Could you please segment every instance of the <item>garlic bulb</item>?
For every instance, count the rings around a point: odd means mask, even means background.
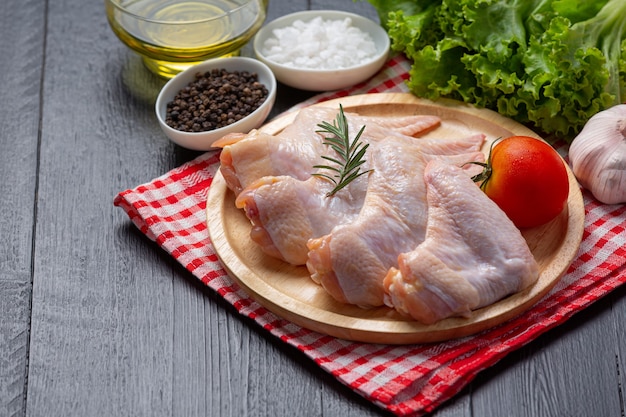
[[[598,113],[591,117],[578,135],[573,141],[569,150],[569,157],[573,172],[582,186],[588,190],[601,202],[608,204],[626,203],[626,104],[620,104]]]

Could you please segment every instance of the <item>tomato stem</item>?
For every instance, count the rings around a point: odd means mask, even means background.
[[[483,163],[484,162],[470,161],[463,165],[469,164],[473,164],[478,165],[483,167],[482,172],[470,178],[476,183],[480,183],[480,188],[484,190],[485,185],[486,186],[487,182],[491,176],[492,172],[492,168],[491,163],[493,148],[498,141],[502,139],[500,136],[491,143],[489,152],[487,162]]]
[[[481,166],[483,167],[483,170],[478,174],[471,177],[472,180],[476,183],[480,183],[480,187],[482,190],[484,183],[485,185],[487,181],[490,177],[492,173],[492,169],[490,164],[488,163],[474,162],[467,162],[469,163]]]

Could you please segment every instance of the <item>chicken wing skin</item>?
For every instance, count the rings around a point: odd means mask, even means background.
[[[424,240],[427,220],[426,188],[423,178],[425,166],[429,161],[441,159],[460,165],[470,161],[483,161],[485,156],[479,150],[484,140],[484,135],[475,135],[470,137],[446,140],[436,139],[431,140],[409,141],[402,138],[390,137],[377,144],[372,154],[372,172],[369,178],[364,204],[357,218],[353,222],[337,225],[328,235],[312,238],[308,243],[309,250],[307,266],[313,280],[321,284],[337,301],[358,305],[365,308],[384,305],[384,294],[383,279],[390,267],[397,266],[398,254],[412,250]]]
[[[255,129],[246,135],[230,135],[214,143],[215,147],[223,147],[220,157],[221,161],[220,169],[226,181],[227,186],[237,195],[255,181],[265,176],[281,176],[285,175],[304,180],[311,176],[313,166],[323,162],[322,155],[328,154],[328,147],[323,144],[323,135],[317,132],[319,124],[324,121],[332,123],[338,112],[337,108],[309,107],[300,110],[293,123],[276,135],[271,135]],[[378,141],[389,135],[395,135],[403,137],[416,137],[439,126],[442,120],[437,116],[423,115],[388,117],[372,117],[346,112],[349,130],[355,135],[364,124],[366,128],[361,140],[366,143]]]
[[[489,305],[510,294],[523,290],[537,281],[539,274],[539,268],[526,242],[520,232],[502,210],[486,196],[460,168],[435,159],[427,164],[424,175],[428,208],[428,219],[424,242],[411,251],[398,256],[398,267],[391,268],[384,279],[385,292],[389,293],[385,302],[400,312],[426,324],[431,324],[451,316],[463,316],[478,308]]]

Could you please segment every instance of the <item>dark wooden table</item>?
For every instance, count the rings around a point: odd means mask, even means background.
[[[199,155],[171,144],[159,130],[152,107],[161,82],[147,73],[134,55],[113,35],[106,21],[103,0],[7,0],[0,14],[0,355],[0,416],[61,416],[65,417],[118,416],[373,416],[386,414],[337,382],[299,352],[281,342],[238,313],[219,296],[204,288],[193,276],[134,228],[123,211],[111,203],[118,192],[148,181]],[[622,288],[482,373],[467,388],[437,411],[437,416],[590,416],[623,417],[626,382],[626,288]],[[270,0],[270,20],[290,12],[308,9],[339,8],[378,18],[368,2],[347,0]],[[311,94],[280,86],[274,115]]]

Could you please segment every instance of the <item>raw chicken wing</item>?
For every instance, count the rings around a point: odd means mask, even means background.
[[[444,159],[449,163],[463,164],[470,161],[483,161],[485,156],[479,150],[484,140],[484,135],[475,135],[466,138],[445,140],[439,139],[422,139],[418,141],[408,141],[404,138],[390,137],[376,144],[371,153],[373,171],[370,175],[365,201],[357,219],[350,223],[338,225],[327,235],[311,239],[308,243],[309,252],[307,266],[313,280],[319,283],[338,301],[365,307],[380,306],[384,304],[383,280],[389,268],[397,265],[398,254],[414,249],[424,239],[427,219],[426,193],[423,175],[426,164],[432,159]]]
[[[473,310],[493,303],[507,295],[523,290],[535,282],[539,274],[538,266],[522,235],[501,209],[486,196],[460,168],[440,161],[432,161],[427,165],[424,176],[427,191],[428,217],[425,241],[415,249],[398,257],[398,268],[391,268],[384,280],[384,287],[388,293],[387,304],[423,323],[430,324],[451,316],[466,315]]]
[[[264,176],[279,176],[286,175],[306,181],[311,175],[313,166],[323,162],[321,156],[328,153],[328,146],[323,144],[323,135],[316,132],[320,128],[316,126],[324,121],[332,123],[338,113],[338,109],[314,106],[301,109],[293,122],[277,135],[271,135],[255,129],[246,135],[229,135],[214,143],[214,147],[223,147],[220,157],[221,163],[220,169],[228,187],[238,195],[243,189]],[[425,115],[390,117],[371,117],[345,112],[350,132],[357,133],[363,125],[367,126],[360,140],[366,143],[378,141],[389,135],[395,135],[403,137],[414,137],[436,128],[441,122],[440,117]]]
[[[335,225],[352,221],[356,218],[363,203],[368,178],[364,175],[352,182],[339,193],[329,197],[325,195],[335,186],[327,180],[314,176],[304,181],[288,176],[264,177],[252,184],[240,193],[235,202],[237,208],[242,208],[252,224],[251,239],[258,244],[265,253],[295,265],[305,265],[307,258],[307,243],[309,239],[329,233]]]

